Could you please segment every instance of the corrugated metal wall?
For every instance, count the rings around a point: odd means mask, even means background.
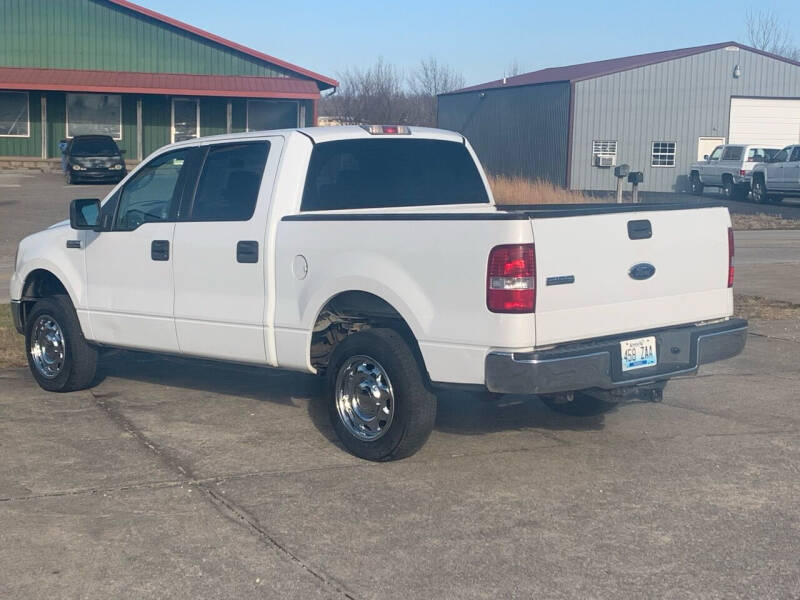
[[[508,175],[519,175],[534,179],[543,179],[559,185],[566,185],[566,174],[570,88],[567,82],[541,85],[499,89],[440,96],[438,104],[438,126],[462,133],[469,139],[486,170],[493,174]]]
[[[186,32],[99,0],[0,0],[0,63],[6,66],[153,72],[264,76],[286,76],[284,70],[194,36]]]
[[[744,50],[722,49],[576,83],[575,89],[572,155],[570,188],[589,190],[610,190],[616,187],[612,169],[592,167],[592,141],[597,140],[616,140],[618,144],[618,163],[629,163],[634,170],[644,171],[643,191],[685,191],[689,165],[697,159],[698,137],[721,137],[727,139],[731,96],[800,97],[800,67]],[[650,167],[652,141],[676,141],[676,167]],[[734,67],[738,64],[742,73],[738,79],[733,77]]]

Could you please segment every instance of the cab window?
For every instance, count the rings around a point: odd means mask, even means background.
[[[743,148],[739,146],[728,146],[724,151],[722,156],[722,160],[728,160],[737,161],[742,159]]]
[[[144,223],[161,222],[172,220],[179,190],[179,180],[191,150],[183,149],[158,156],[136,173],[123,189],[120,198],[114,229],[118,231],[132,231]]]
[[[789,156],[789,150],[791,150],[791,147],[785,148],[776,154],[772,160],[772,162],[786,162]]]
[[[709,157],[709,160],[719,160],[722,153],[724,147],[722,146],[717,146],[713,151]]]
[[[792,161],[800,161],[800,146],[796,146],[793,150],[791,156],[789,160]]]
[[[254,212],[270,146],[269,142],[249,142],[245,143],[214,145],[208,149],[199,179],[189,220],[194,221],[245,221],[250,219]]]

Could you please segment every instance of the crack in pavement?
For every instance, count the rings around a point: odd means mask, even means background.
[[[128,419],[124,416],[114,404],[108,402],[103,394],[90,390],[95,402],[116,425],[131,435],[154,454],[166,467],[187,477],[187,484],[194,486],[203,493],[208,502],[226,519],[243,527],[265,544],[276,550],[291,562],[316,579],[327,588],[340,596],[349,600],[356,600],[354,596],[332,577],[313,567],[272,536],[258,521],[243,508],[231,500],[223,497],[211,488],[206,480],[196,477],[191,468],[181,463],[179,457],[174,453],[152,441]]]

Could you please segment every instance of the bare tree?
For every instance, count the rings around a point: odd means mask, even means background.
[[[435,126],[437,121],[437,95],[461,88],[465,85],[463,76],[447,65],[440,62],[432,56],[427,59],[421,59],[416,69],[409,74],[408,83],[409,90],[406,100],[409,123],[427,126]]]
[[[516,76],[521,74],[521,69],[517,59],[513,59],[506,67],[503,74],[504,79]]]
[[[421,61],[418,67],[405,77],[400,69],[380,59],[370,67],[349,69],[339,75],[341,85],[337,93],[322,100],[321,109],[324,114],[337,117],[346,124],[391,123],[431,126],[436,124],[437,94],[463,87],[464,78],[448,66],[432,57]]]
[[[400,122],[401,110],[399,99],[403,95],[401,74],[396,67],[379,58],[372,66],[365,68],[351,68],[340,74],[340,87],[336,94],[325,99],[323,110],[341,118],[344,122],[356,124],[365,123],[387,123]]]
[[[746,29],[749,43],[753,47],[794,60],[800,60],[800,49],[794,43],[788,28],[775,13],[769,11],[749,12],[746,17]]]

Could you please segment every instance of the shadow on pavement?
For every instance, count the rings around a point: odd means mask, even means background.
[[[233,396],[240,396],[260,401],[292,406],[295,399],[307,400],[309,417],[316,428],[327,438],[335,441],[336,437],[330,424],[324,399],[324,379],[312,375],[265,368],[236,365],[205,360],[163,356],[129,351],[113,351],[103,357],[96,384],[101,383],[106,376]],[[567,430],[583,431],[604,429],[604,415],[580,418],[565,416],[552,412],[534,397],[502,396],[492,401],[486,401],[483,394],[450,390],[437,393],[438,409],[435,430],[460,435],[478,435],[526,429]]]

